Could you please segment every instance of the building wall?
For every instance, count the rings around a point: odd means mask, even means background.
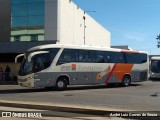
[[[10,18],[11,14],[10,12],[11,10],[11,0],[0,0],[0,42],[9,42],[10,40],[10,31],[11,17]]]
[[[58,8],[57,2],[58,4],[57,0],[45,0],[45,35],[44,40],[57,40],[57,21],[58,23],[57,15],[58,11],[56,10],[58,10],[57,6]]]
[[[97,45],[110,47],[110,32],[107,30],[102,26],[86,13],[84,14],[84,11],[71,1],[69,0],[58,0],[58,22],[59,20],[58,27],[58,38],[59,42],[57,43],[68,44],[84,44],[84,43],[88,45]],[[84,22],[84,17],[85,15],[85,20]],[[84,30],[84,26],[86,26],[85,28]],[[85,36],[85,40],[84,38]]]
[[[16,41],[17,36],[19,36],[19,41],[32,41],[31,38],[32,35],[36,35],[38,39],[36,40],[39,41],[57,40],[57,0],[38,0],[32,3],[33,2],[27,2],[27,0],[14,2],[16,1],[12,0],[12,18],[11,25],[12,29],[11,34],[11,41]],[[22,11],[21,14],[17,14],[20,9]],[[35,12],[35,11],[39,11],[40,12]],[[24,8],[22,7],[20,6],[24,6]],[[36,19],[37,21],[37,22],[35,21]]]
[[[17,4],[11,0],[0,0],[0,17],[1,15],[0,24],[0,42],[3,41],[7,42],[10,44],[9,42],[20,41],[31,41],[31,36],[36,35],[37,35],[37,42],[40,41],[60,41],[56,43],[69,44],[84,44],[84,42],[88,45],[103,45],[110,46],[110,32],[108,31],[91,17],[87,14],[84,14],[84,11],[81,9],[75,4],[70,0],[45,0],[44,2],[44,6],[43,8],[43,4],[34,2],[27,5],[27,2],[22,2],[21,0],[19,4]],[[36,14],[40,15],[38,14],[42,12],[42,19],[44,14],[44,22],[43,24],[43,20],[39,19]],[[19,23],[20,17],[21,19],[23,15],[26,16],[27,20],[34,20],[32,21],[26,21],[22,19]],[[35,19],[29,19],[32,17],[37,17],[37,21],[41,21],[39,22],[35,22]],[[40,12],[36,13],[34,9],[38,9]],[[22,4],[25,8],[26,9],[22,9],[23,7],[21,7]],[[86,26],[84,29],[84,21]],[[17,12],[21,10],[22,8],[21,12],[19,13]],[[85,22],[83,18],[83,17],[85,16]],[[30,12],[26,12],[28,9]],[[34,6],[37,5],[36,7],[31,7]],[[16,38],[19,37],[19,40]],[[33,14],[31,11],[33,10]],[[44,13],[43,12],[44,9]]]
[[[43,32],[44,34],[44,29],[39,29],[35,30],[24,30],[12,31],[11,34],[11,39],[10,37],[11,41],[16,41],[15,38],[15,36],[19,36],[20,35],[21,39],[20,37],[20,41],[32,41],[31,37],[33,36],[31,35],[36,35],[38,37],[37,40],[38,41],[44,41],[44,36]],[[26,33],[28,34],[25,34]]]
[[[11,22],[10,20],[11,26],[11,41],[41,41],[43,39],[44,42],[44,35],[45,17],[45,0],[36,0],[31,1],[27,0],[11,0]],[[34,40],[33,39],[34,37]]]

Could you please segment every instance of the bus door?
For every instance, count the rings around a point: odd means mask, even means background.
[[[34,86],[37,87],[42,87],[46,86],[47,82],[46,80],[47,78],[47,73],[46,68],[50,67],[49,66],[48,60],[49,56],[48,57],[49,53],[48,51],[39,51],[31,53],[31,55],[27,58],[30,59],[32,62],[33,67],[32,67],[34,74],[35,72],[34,77]]]
[[[42,87],[46,86],[46,81],[47,77],[46,76],[46,72],[37,72],[39,73],[35,73],[34,78],[34,86],[37,87]]]

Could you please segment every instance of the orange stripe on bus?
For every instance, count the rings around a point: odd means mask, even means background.
[[[114,75],[120,80],[122,80],[124,75],[126,74],[130,74],[133,67],[133,64],[117,64],[113,72]]]
[[[130,74],[133,67],[133,64],[114,64],[113,68],[112,69],[107,77],[106,81],[104,82],[107,84],[113,74],[119,79],[117,80],[122,80],[124,75],[126,74]]]
[[[112,75],[113,72],[116,67],[117,63],[116,65],[115,63],[111,71],[107,77],[106,81],[104,82],[107,84],[109,80]]]

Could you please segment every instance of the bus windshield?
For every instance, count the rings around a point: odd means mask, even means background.
[[[44,50],[36,51],[28,52],[26,53],[20,68],[19,75],[27,75],[29,74],[38,72],[47,68],[50,66],[52,62],[58,51],[58,49],[48,49]]]
[[[155,73],[160,73],[160,60],[152,60],[151,63],[151,71]]]

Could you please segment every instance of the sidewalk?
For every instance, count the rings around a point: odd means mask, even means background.
[[[157,118],[153,116],[151,117],[145,116],[146,117],[140,116],[136,116],[136,113],[137,115],[141,115],[143,114],[132,110],[117,109],[111,108],[98,107],[90,106],[78,106],[62,104],[47,103],[27,102],[22,101],[20,102],[12,101],[0,100],[0,106],[14,107],[19,108],[35,109],[42,110],[47,110],[61,112],[75,113],[91,115],[95,115],[103,117],[116,118],[133,119],[141,119],[143,120],[148,119],[153,120],[151,119],[158,120],[160,117],[159,113]],[[135,116],[131,116],[131,115],[135,115]],[[127,115],[129,116],[126,116]]]
[[[113,113],[118,110],[116,109],[109,109],[97,108],[89,106],[76,106],[72,105],[58,104],[41,103],[31,102],[24,102],[6,101],[6,100],[4,101],[0,100],[0,106],[11,107],[13,107],[14,108],[7,110],[10,111],[14,110],[13,112],[16,112],[16,110],[20,109],[24,110],[22,109],[33,109],[33,112],[35,109],[40,110],[45,110],[40,112],[45,113],[43,112],[48,110],[48,112],[44,114],[48,114],[49,110],[51,112],[50,114],[54,112],[53,117],[55,113],[57,117],[57,119],[58,120],[62,118],[61,116],[60,118],[61,114],[63,116],[66,116],[66,118],[64,117],[63,118],[65,120],[67,118],[73,120],[75,119],[79,119],[81,120],[85,119],[85,117],[89,120],[104,120],[108,119],[113,120],[125,120],[125,119],[120,117],[114,116],[110,117],[110,114]],[[49,117],[44,117],[47,118]],[[14,109],[15,106],[15,110]]]
[[[0,85],[18,85],[18,82],[16,81],[0,81]]]
[[[100,107],[88,106],[78,105],[80,106],[76,105],[64,104],[45,103],[35,102],[27,102],[21,101],[15,102],[17,101],[0,100],[0,106],[16,107],[24,108],[35,109],[53,110],[58,111],[74,112],[86,112],[90,113],[91,112],[97,115],[101,115],[109,112],[110,111],[116,112],[117,111],[121,112],[128,111],[133,111],[131,110],[118,109],[112,108]]]

